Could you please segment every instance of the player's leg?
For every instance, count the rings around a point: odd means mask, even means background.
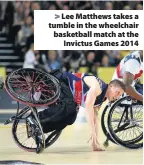
[[[39,112],[39,116],[40,122],[42,126],[44,133],[47,133],[56,130],[61,130],[67,126],[67,125],[71,125],[75,121],[77,114],[75,101],[74,103],[73,101],[68,99],[64,99],[61,103],[55,104],[52,105],[42,111]],[[30,115],[30,116],[27,120],[30,122],[32,127],[36,127],[35,120],[33,115]]]
[[[64,113],[59,116],[61,117],[57,117],[56,116],[55,121],[51,121],[43,123],[42,122],[43,132],[46,133],[56,130],[62,130],[68,125],[69,125],[73,124],[76,119],[77,113],[75,112],[72,113],[68,115],[64,115]]]

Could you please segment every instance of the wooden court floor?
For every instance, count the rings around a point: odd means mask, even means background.
[[[34,162],[48,164],[142,164],[143,155],[143,151],[142,149],[136,150],[130,150],[114,144],[110,143],[110,146],[105,150],[107,151],[99,152],[92,152],[90,144],[88,143],[87,142],[89,138],[89,133],[88,135],[89,129],[87,123],[76,123],[72,126],[70,126],[65,129],[59,139],[51,147],[47,149],[42,153],[40,154],[32,153],[24,151],[17,147],[12,138],[11,133],[11,125],[7,126],[0,125],[0,161],[5,160],[21,160]],[[100,129],[100,142],[103,143],[105,139],[104,135],[103,134]]]

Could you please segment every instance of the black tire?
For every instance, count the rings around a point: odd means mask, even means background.
[[[104,109],[102,113],[101,120],[101,124],[104,135],[108,138],[107,139],[116,144],[116,143],[111,137],[108,131],[108,129],[106,125],[107,125],[107,121],[106,114],[107,116],[107,111],[110,111],[108,110],[109,106],[107,105]],[[106,119],[105,120],[105,118],[106,118]]]
[[[54,142],[58,139],[62,132],[62,130],[56,130],[52,132],[45,141],[46,145],[46,148],[50,147]],[[54,138],[51,142],[50,140],[54,137]]]
[[[130,149],[138,149],[143,147],[143,132],[138,136],[136,138],[124,141],[117,136],[114,129],[113,130],[112,121],[112,116],[116,107],[123,101],[128,100],[130,100],[130,98],[131,97],[127,96],[125,97],[124,97],[119,100],[114,104],[109,112],[108,119],[108,127],[110,136],[112,137],[114,141],[115,141],[122,146],[123,146]]]
[[[25,68],[27,69],[19,69],[13,72],[8,75],[5,81],[5,88],[9,95],[14,99],[18,101],[30,106],[38,106],[49,105],[55,102],[59,98],[60,94],[60,88],[59,81],[53,76],[45,72],[40,71],[35,69]],[[40,95],[38,99],[35,98],[35,94],[39,92],[41,94]]]
[[[39,152],[37,151],[37,147],[36,145],[33,147],[32,148],[33,145],[30,147],[23,144],[22,143],[18,137],[17,132],[20,128],[18,128],[19,125],[24,123],[25,127],[26,127],[25,119],[23,119],[24,121],[25,122],[21,123],[20,124],[21,120],[17,120],[19,119],[15,120],[12,126],[12,135],[14,140],[17,145],[17,146],[26,151],[31,152]],[[47,148],[51,146],[59,137],[60,136],[62,131],[60,130],[58,131],[54,131],[44,135],[47,135],[47,137],[45,141],[45,146],[46,144],[45,148]],[[34,144],[35,142],[35,141],[31,136],[30,139],[28,140],[31,140]],[[28,134],[26,133],[26,131],[24,135]]]

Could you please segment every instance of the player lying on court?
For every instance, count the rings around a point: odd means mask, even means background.
[[[121,81],[125,84],[126,89],[126,93],[133,98],[142,102],[143,102],[143,85],[138,83],[143,73],[143,52],[141,49],[140,51],[136,51],[132,52],[122,59],[120,63],[117,67],[112,79],[117,79]]]
[[[97,116],[95,115],[95,111],[96,111],[99,105],[101,105],[107,98],[110,102],[116,100],[123,94],[125,90],[125,86],[122,82],[118,80],[114,80],[107,84],[97,77],[93,75],[92,75],[77,73],[61,72],[60,71],[51,73],[52,74],[59,79],[61,85],[61,89],[60,98],[56,103],[51,105],[46,109],[40,112],[39,113],[40,120],[43,128],[44,133],[46,133],[55,130],[60,130],[64,129],[67,125],[69,125],[73,124],[76,118],[77,114],[78,107],[81,106],[86,108],[86,116],[88,123],[90,127],[90,133],[93,151],[104,151],[100,147],[98,140]],[[31,116],[26,120],[30,123],[28,124],[32,127],[35,127],[34,120],[32,116]],[[54,115],[57,114],[58,112],[58,115]]]

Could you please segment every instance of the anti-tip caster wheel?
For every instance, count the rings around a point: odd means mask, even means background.
[[[106,149],[109,145],[109,143],[107,139],[103,144],[103,145]]]

